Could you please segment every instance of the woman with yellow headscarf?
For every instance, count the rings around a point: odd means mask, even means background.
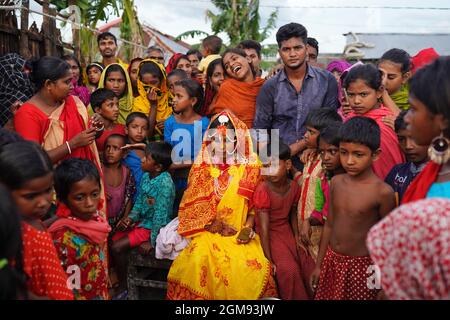
[[[98,88],[105,88],[113,91],[119,99],[119,115],[117,123],[125,125],[127,116],[132,112],[133,102],[133,96],[132,87],[128,72],[122,64],[114,63],[107,66],[103,71],[100,79]],[[89,113],[93,112],[92,108],[89,108]]]
[[[151,105],[148,95],[150,90],[154,90],[157,95],[156,118],[156,134],[163,135],[164,122],[172,113],[171,103],[172,97],[168,87],[166,74],[164,66],[155,60],[151,59],[146,59],[140,62],[138,70],[137,89],[138,87],[139,96],[134,99],[133,108],[133,112],[141,112],[147,115],[150,115]]]
[[[173,262],[168,275],[168,283],[167,298],[180,300],[201,299],[213,300],[244,299],[254,300],[264,297],[276,297],[277,293],[272,274],[270,263],[264,255],[259,236],[253,232],[254,214],[252,207],[253,193],[260,178],[260,164],[252,148],[250,134],[245,124],[227,110],[212,118],[210,126],[205,134],[201,151],[191,169],[188,180],[188,187],[184,194],[178,214],[179,222],[178,233],[184,237],[193,239]]]

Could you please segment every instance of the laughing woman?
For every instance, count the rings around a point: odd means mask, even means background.
[[[228,78],[223,81],[216,98],[213,102],[210,108],[213,113],[218,113],[226,109],[232,111],[240,120],[244,122],[249,129],[253,127],[253,122],[256,106],[256,98],[264,82],[264,80],[256,76],[256,72],[251,65],[251,60],[246,56],[245,51],[235,48],[230,48],[225,51],[223,55],[223,68]]]

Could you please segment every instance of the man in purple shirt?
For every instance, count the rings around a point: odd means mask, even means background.
[[[297,155],[306,148],[303,138],[305,131],[304,123],[309,111],[323,107],[338,108],[338,85],[334,77],[330,72],[308,65],[307,60],[307,30],[300,23],[290,23],[281,27],[276,35],[280,56],[284,64],[284,69],[264,83],[257,98],[254,125],[255,129],[278,129],[281,140],[290,146],[292,157]],[[258,130],[258,140],[263,141],[268,137]],[[295,166],[299,166],[298,157],[293,157]]]

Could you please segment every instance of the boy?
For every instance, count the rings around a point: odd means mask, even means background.
[[[217,36],[213,35],[205,38],[202,42],[202,52],[203,58],[200,62],[198,66],[198,70],[199,72],[198,76],[204,85],[205,82],[207,69],[210,62],[221,57],[219,54],[222,46],[222,39]]]
[[[262,77],[262,71],[260,66],[261,64],[261,46],[259,42],[252,40],[245,40],[241,42],[240,42],[238,46],[238,48],[243,49],[248,57],[251,59],[251,64],[256,73],[257,78],[258,77]]]
[[[324,224],[328,217],[329,199],[330,201],[329,190],[330,180],[334,175],[346,173],[340,162],[339,147],[339,130],[342,124],[338,123],[336,125],[330,126],[321,131],[318,141],[318,153],[322,162],[323,171],[320,177],[317,181],[315,195],[315,205],[314,210],[309,219],[309,223],[313,226],[320,225],[324,225]]]
[[[101,159],[103,158],[102,153],[104,149],[104,144],[106,140],[110,135],[115,134],[120,134],[125,135],[125,126],[116,123],[119,115],[119,101],[117,97],[113,91],[103,88],[95,90],[91,95],[90,102],[92,108],[96,113],[102,117],[104,128],[103,132],[100,137],[97,138],[96,141],[97,148]]]
[[[169,223],[172,215],[173,205],[175,197],[175,186],[170,175],[167,171],[172,163],[171,156],[172,148],[169,143],[161,142],[152,142],[147,145],[145,152],[145,156],[142,162],[142,170],[145,172],[140,185],[137,199],[130,214],[120,220],[117,226],[118,232],[113,236],[112,253],[118,267],[119,279],[123,290],[126,286],[126,263],[127,253],[131,248],[138,247],[140,252],[147,255],[156,245],[156,240],[160,229]]]
[[[108,221],[112,229],[110,235],[112,235],[115,231],[117,223],[122,217],[127,217],[131,210],[132,204],[132,200],[136,191],[135,180],[131,172],[126,166],[122,164],[122,160],[127,152],[122,149],[126,144],[126,136],[119,134],[112,134],[106,139],[103,157],[103,173],[105,184],[105,189],[107,201],[107,205]]]
[[[411,57],[405,50],[393,48],[383,54],[378,64],[378,69],[381,71],[383,79],[382,83],[385,89],[382,96],[383,102],[384,105],[391,110],[405,110],[409,109],[408,97],[409,93],[409,88],[407,84],[408,80],[411,76]]]
[[[378,157],[380,153],[380,128],[374,120],[364,117],[354,117],[342,125],[340,132],[340,140],[339,149],[341,163],[347,174],[338,175],[332,178],[330,190],[330,211],[320,246],[320,250],[315,269],[311,277],[312,288],[316,290],[315,299],[340,300],[375,299],[379,291],[376,285],[370,286],[369,277],[373,276],[371,270],[372,264],[366,245],[366,236],[371,227],[390,212],[395,206],[395,199],[393,189],[377,177],[372,170],[372,164]]]
[[[407,129],[407,126],[404,120],[404,117],[408,111],[403,110],[399,115],[395,121],[395,128],[401,149],[405,155],[408,162],[396,165],[391,170],[384,181],[392,187],[396,195],[397,206],[400,204],[404,194],[409,185],[416,176],[423,170],[429,159],[428,160],[427,146],[420,146],[415,143]]]
[[[304,138],[306,146],[308,151],[304,153],[309,155],[302,160],[305,164],[302,176],[298,181],[302,187],[300,199],[298,205],[298,225],[301,244],[310,256],[308,260],[312,258],[315,262],[319,248],[319,243],[322,226],[315,226],[311,227],[309,223],[309,218],[314,210],[315,202],[316,181],[320,176],[322,172],[322,164],[319,156],[317,153],[317,138],[322,130],[337,123],[341,123],[342,119],[334,109],[328,108],[321,108],[310,111],[305,121],[306,127],[306,132]]]

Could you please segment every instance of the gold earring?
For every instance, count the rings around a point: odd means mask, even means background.
[[[432,140],[431,144],[428,149],[428,154],[430,158],[430,160],[436,163],[437,164],[441,165],[449,161],[450,159],[450,141],[445,137],[444,136],[442,130],[440,136],[437,137]]]

